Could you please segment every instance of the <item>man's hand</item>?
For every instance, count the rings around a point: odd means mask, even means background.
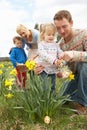
[[[59,59],[62,59],[66,61],[67,62],[72,61],[74,57],[74,52],[72,51],[67,51],[63,52],[60,56]]]
[[[61,68],[62,67],[67,63],[62,59],[56,59],[54,63],[56,66],[57,67]]]

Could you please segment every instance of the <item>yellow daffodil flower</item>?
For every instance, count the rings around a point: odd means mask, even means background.
[[[12,75],[16,76],[17,74],[17,73],[16,69],[13,69],[10,73],[10,75]]]
[[[2,64],[0,64],[0,68],[4,68],[4,65]]]
[[[2,69],[1,71],[0,69],[0,76],[3,72]]]
[[[8,90],[12,90],[12,86],[9,86]]]
[[[36,64],[35,61],[29,61],[27,60],[25,64],[26,66],[29,70],[33,70]]]
[[[9,99],[13,97],[13,94],[9,93],[6,95],[5,96]]]
[[[10,78],[10,81],[14,82],[15,80],[15,78]]]
[[[71,72],[68,78],[70,79],[68,80],[74,80],[75,78],[73,73]]]
[[[12,86],[13,85],[13,81],[11,80],[7,81],[9,80],[5,80],[5,86]]]

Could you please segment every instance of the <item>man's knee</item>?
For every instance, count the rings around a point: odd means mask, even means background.
[[[87,77],[87,63],[79,63],[78,67],[78,71],[80,75],[86,75]]]

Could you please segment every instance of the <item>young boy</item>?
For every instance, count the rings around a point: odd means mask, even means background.
[[[12,65],[16,68],[17,72],[17,85],[23,87],[25,90],[26,85],[25,85],[27,77],[26,78],[26,73],[25,69],[22,68],[25,68],[25,65],[22,64],[26,64],[25,63],[27,59],[26,53],[25,52],[23,48],[22,47],[22,38],[18,36],[16,36],[13,38],[13,42],[15,45],[14,49],[13,47],[10,54],[10,61],[14,64]]]

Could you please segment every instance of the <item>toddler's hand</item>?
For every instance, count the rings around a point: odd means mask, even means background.
[[[64,66],[66,63],[65,61],[61,59],[62,60],[56,59],[54,63],[56,66],[60,68]]]

